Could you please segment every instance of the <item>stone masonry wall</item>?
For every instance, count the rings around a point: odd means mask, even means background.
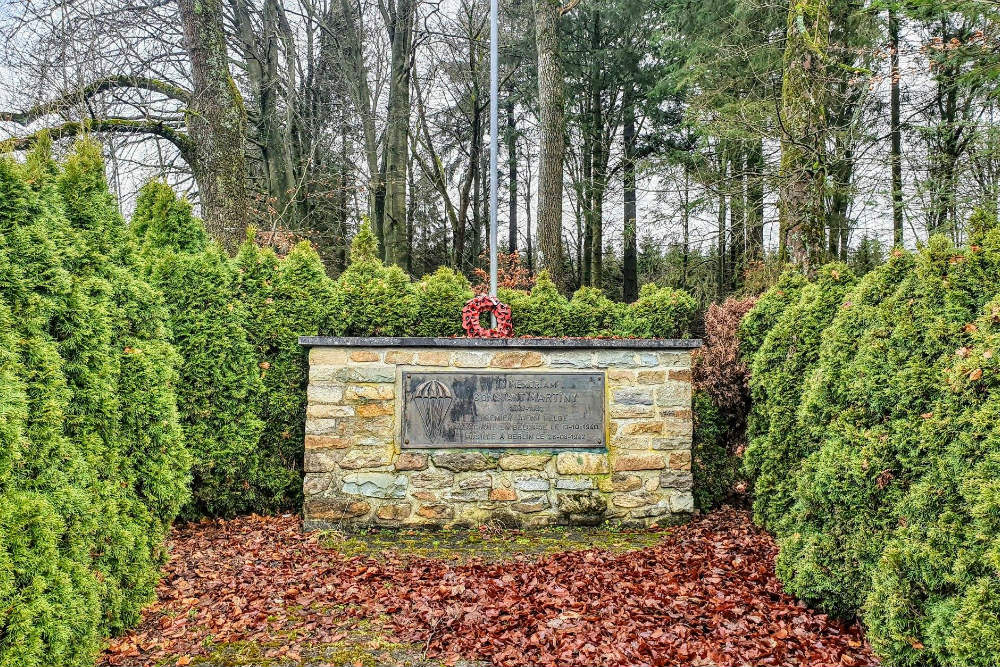
[[[470,526],[494,519],[509,525],[531,526],[619,521],[629,524],[663,523],[692,510],[691,444],[692,437],[690,350],[568,349],[473,349],[430,347],[314,347],[309,351],[310,371],[305,444],[304,512],[306,529],[340,527],[346,524]],[[607,449],[400,449],[399,396],[402,372],[408,369],[431,370],[481,369],[568,370],[602,371],[606,373]]]

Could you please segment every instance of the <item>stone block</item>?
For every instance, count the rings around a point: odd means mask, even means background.
[[[422,351],[418,353],[414,363],[418,365],[433,366],[449,366],[450,362],[451,352],[447,350],[432,350],[428,351]]]
[[[344,476],[342,486],[342,492],[346,494],[359,495],[374,498],[405,498],[407,479],[406,475],[377,472],[364,472],[362,473],[351,473]]]
[[[647,420],[629,423],[624,425],[624,434],[628,435],[645,434],[662,434],[664,427],[664,422],[661,420]]]
[[[432,492],[424,490],[415,490],[410,493],[414,499],[424,502],[436,502],[439,500],[439,496]]]
[[[675,494],[669,498],[670,509],[673,512],[683,513],[692,512],[694,508],[693,495],[689,492]]]
[[[345,450],[339,449],[332,450],[311,450],[306,452],[304,458],[304,464],[303,468],[305,473],[326,473],[334,471],[345,455]]]
[[[667,470],[660,473],[659,483],[662,488],[682,490],[688,491],[692,489],[693,485],[693,478],[690,472],[671,470]]]
[[[477,451],[455,451],[432,455],[435,466],[456,472],[475,471],[484,471],[496,468],[496,461],[482,453]]]
[[[632,370],[625,370],[623,369],[609,368],[606,373],[607,379],[612,382],[625,383],[634,383],[636,380],[636,371]]]
[[[637,381],[641,384],[658,384],[663,383],[666,379],[667,375],[666,371],[660,370],[640,370],[637,374]]]
[[[630,419],[651,418],[655,416],[655,408],[651,405],[631,405],[627,406],[613,405],[608,409],[608,416],[613,419]]]
[[[691,362],[691,351],[666,351],[657,353],[658,359],[658,365],[666,367],[685,368],[690,368]]]
[[[508,454],[500,457],[499,462],[500,469],[509,471],[526,470],[542,470],[553,457],[549,454]]]
[[[426,470],[415,473],[411,473],[409,477],[411,485],[415,487],[425,488],[440,489],[451,487],[454,481],[454,475],[450,472],[434,470]]]
[[[410,452],[402,452],[395,460],[394,466],[397,471],[417,471],[426,469],[428,464],[428,458],[426,454],[421,454]]]
[[[634,509],[629,513],[633,518],[644,519],[658,517],[662,516],[670,512],[669,500],[662,500],[651,505]]]
[[[340,403],[343,399],[344,389],[340,386],[333,386],[313,384],[309,384],[307,388],[307,397],[309,405],[324,404],[335,404]]]
[[[595,352],[593,366],[599,368],[635,368],[638,366],[635,353],[618,351],[602,351]]]
[[[660,498],[659,494],[647,492],[639,492],[637,493],[616,494],[612,497],[612,501],[617,507],[628,508],[644,507],[656,503]]]
[[[309,362],[311,366],[342,366],[346,364],[348,359],[348,350],[335,348],[314,347],[309,350]]]
[[[371,350],[352,350],[349,355],[350,362],[368,363],[366,362],[375,362],[380,360],[380,354]]]
[[[572,352],[562,352],[552,353],[548,355],[548,364],[550,367],[563,368],[588,368],[592,366],[593,357],[592,353],[583,351],[579,352],[574,351]]]
[[[403,364],[412,364],[416,356],[414,352],[399,350],[390,350],[385,352],[385,363],[390,364],[402,365]]]
[[[458,482],[458,487],[461,489],[489,489],[493,487],[493,480],[489,475],[466,478]]]
[[[504,502],[517,500],[517,496],[516,492],[508,488],[494,488],[489,493],[489,500],[494,501],[502,501]]]
[[[417,511],[418,515],[425,518],[438,520],[451,519],[454,515],[454,509],[452,506],[442,503],[420,505]]]
[[[307,418],[314,419],[324,419],[354,416],[355,410],[353,406],[343,405],[319,404],[310,404],[307,409],[306,414]]]
[[[691,382],[692,379],[691,368],[685,368],[683,369],[671,369],[669,372],[669,379],[686,382]]]
[[[638,362],[640,366],[651,367],[659,365],[659,358],[656,353],[650,352],[644,352],[638,354]]]
[[[356,406],[355,409],[358,417],[371,417],[395,415],[395,406],[394,401],[382,401],[378,402],[367,403]]]
[[[376,468],[390,465],[390,456],[387,448],[364,448],[362,449],[352,449],[340,462],[340,467],[344,469],[355,469]]]
[[[557,457],[557,470],[559,474],[568,475],[586,475],[603,474],[609,472],[607,454],[602,454],[582,452],[560,452]]]
[[[319,519],[333,521],[358,518],[367,514],[372,509],[368,502],[356,499],[338,498],[320,498],[307,499],[304,505],[304,514],[310,519],[315,520]]]
[[[459,368],[483,368],[488,366],[493,354],[489,352],[455,352],[452,357],[452,365]]]
[[[519,502],[512,503],[510,507],[514,511],[522,513],[533,513],[540,512],[550,507],[547,496],[543,495],[524,498]]]
[[[505,351],[496,353],[490,363],[490,367],[507,369],[537,367],[543,365],[543,359],[540,353],[532,351]]]
[[[515,477],[514,484],[515,489],[522,491],[534,492],[545,491],[549,490],[550,486],[549,480],[537,477]]]
[[[653,392],[648,389],[636,387],[626,387],[615,390],[613,394],[612,403],[621,406],[631,406],[635,405],[650,406],[654,405],[654,399]]]
[[[611,477],[611,486],[614,491],[625,492],[637,490],[643,487],[643,481],[639,476],[622,473],[614,473]]]
[[[691,470],[691,450],[682,450],[680,451],[674,451],[669,453],[669,467],[674,470]]]
[[[365,366],[361,367],[351,367],[339,369],[334,376],[336,380],[343,383],[391,383],[395,382],[395,368],[388,366]]]
[[[453,489],[445,494],[444,499],[450,502],[476,502],[488,500],[489,492],[489,488],[474,488],[460,489]]]
[[[650,443],[651,448],[655,450],[670,450],[685,449],[691,447],[692,438],[692,434],[670,437],[669,438],[659,437],[653,438]]]
[[[593,480],[589,478],[583,477],[581,478],[559,478],[555,480],[555,487],[559,490],[588,490],[596,488]]]
[[[395,503],[380,506],[376,512],[376,515],[379,519],[387,521],[400,521],[404,520],[410,516],[412,509],[410,503]]]
[[[629,471],[656,470],[665,468],[665,463],[663,455],[659,454],[647,454],[632,453],[628,454],[620,454],[615,459],[614,466],[616,471]]]
[[[565,493],[557,495],[556,501],[559,511],[564,514],[571,515],[571,520],[577,519],[573,522],[586,523],[595,523],[602,519],[607,509],[607,500],[597,493]],[[582,517],[592,517],[586,520]]]
[[[316,435],[305,435],[305,450],[322,449],[344,449],[350,447],[351,443],[350,439],[336,436]]]
[[[307,496],[315,495],[321,493],[329,488],[331,481],[331,475],[324,473],[308,473],[304,475],[303,484],[303,493]]]
[[[657,387],[655,391],[655,397],[656,405],[664,407],[676,408],[689,407],[691,404],[691,384],[688,382],[670,381]]]
[[[344,389],[343,396],[343,400],[347,402],[355,402],[371,400],[389,400],[395,398],[395,385],[390,383],[382,383],[384,384],[360,385],[349,385]]]

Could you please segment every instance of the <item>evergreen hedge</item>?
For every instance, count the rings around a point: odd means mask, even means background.
[[[756,485],[755,518],[776,532],[780,548],[776,569],[789,592],[837,615],[863,614],[876,650],[891,664],[988,665],[1000,663],[1000,555],[998,423],[996,360],[1000,306],[995,297],[1000,283],[1000,236],[986,215],[978,217],[969,246],[959,249],[944,237],[934,237],[915,254],[897,251],[849,291],[830,289],[822,309],[827,319],[817,346],[812,332],[822,321],[805,316],[801,308],[825,278],[800,288],[800,298],[792,305],[786,287],[775,287],[747,316],[743,328],[750,355],[754,406],[750,417],[751,447],[747,452],[747,469]]]
[[[164,556],[162,542],[171,520],[186,499],[188,459],[176,418],[174,368],[177,358],[167,338],[164,307],[158,295],[134,274],[135,251],[106,184],[99,147],[82,141],[61,166],[53,162],[43,141],[22,165],[0,157],[0,457],[0,665],[92,665],[101,637],[119,631],[137,621],[141,607],[151,600]]]

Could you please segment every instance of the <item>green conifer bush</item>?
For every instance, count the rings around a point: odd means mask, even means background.
[[[463,307],[474,295],[467,278],[457,271],[446,267],[440,267],[434,272],[424,277],[415,287],[418,314],[413,332],[417,336],[458,336],[463,334],[461,315]]]
[[[855,283],[854,275],[846,265],[838,263],[821,267],[815,280],[800,289],[797,301],[783,310],[754,355],[750,369],[750,385],[753,401],[749,421],[752,426],[743,460],[745,470],[755,486],[754,511],[755,520],[772,530],[791,505],[789,474],[808,453],[802,449],[803,442],[796,421],[796,415],[805,377],[818,359],[821,336],[836,314],[844,295]],[[765,301],[768,306],[772,303],[765,294],[758,302]],[[754,315],[756,305],[747,316]]]
[[[182,360],[178,371],[177,402],[184,438],[192,457],[191,500],[183,512],[188,516],[228,516],[260,510],[271,496],[268,474],[271,469],[267,457],[258,456],[258,444],[264,425],[259,416],[259,400],[264,389],[257,355],[246,334],[247,317],[244,305],[236,296],[234,267],[220,246],[208,240],[201,222],[192,215],[191,206],[159,182],[145,186],[136,211],[140,223],[132,229],[145,231],[139,242],[150,282],[162,293],[168,308],[172,341]]]
[[[522,299],[518,299],[513,303],[508,303],[512,311],[512,319],[515,335],[526,336],[556,337],[566,335],[569,322],[569,302],[558,290],[546,270],[539,274],[533,289]]]
[[[162,542],[170,522],[186,497],[187,459],[177,424],[172,380],[176,358],[168,341],[160,297],[134,275],[128,234],[107,187],[99,147],[80,141],[61,166],[50,159],[48,142],[43,140],[23,165],[0,158],[0,340],[0,489],[0,665],[76,665],[92,663],[101,636],[117,632],[137,621],[140,608],[151,600],[164,558]],[[142,358],[147,372],[127,365],[126,352]]]
[[[868,594],[873,571],[890,533],[898,524],[897,504],[935,456],[919,436],[925,415],[932,415],[949,353],[967,344],[967,329],[1000,282],[1000,237],[991,235],[965,249],[955,248],[945,237],[934,237],[915,257],[914,266],[889,297],[876,306],[868,329],[856,340],[857,351],[842,372],[845,399],[826,427],[818,447],[794,474],[795,501],[779,533],[778,572],[793,593],[837,614],[855,613]]]
[[[352,242],[351,263],[335,282],[330,323],[331,334],[342,336],[403,336],[412,332],[417,316],[417,297],[409,276],[396,265],[386,267],[378,257],[377,242],[369,224],[366,220]],[[460,321],[460,312],[455,316]]]
[[[681,338],[689,336],[697,308],[696,300],[685,291],[666,286],[660,287],[653,283],[647,283],[640,288],[639,298],[629,306],[617,332],[621,335],[633,337],[656,338]]]
[[[566,316],[566,327],[564,335],[571,336],[611,336],[623,318],[628,306],[617,303],[608,298],[601,289],[590,287],[580,287],[573,295],[568,304],[568,310]]]

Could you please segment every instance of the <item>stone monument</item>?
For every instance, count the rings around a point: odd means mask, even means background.
[[[492,520],[525,527],[559,524],[594,524],[609,520],[632,524],[665,523],[692,510],[691,452],[693,420],[691,401],[691,352],[701,344],[696,340],[610,339],[337,338],[304,336],[299,343],[310,348],[305,447],[304,514],[306,529],[341,527],[347,524],[469,526]]]

